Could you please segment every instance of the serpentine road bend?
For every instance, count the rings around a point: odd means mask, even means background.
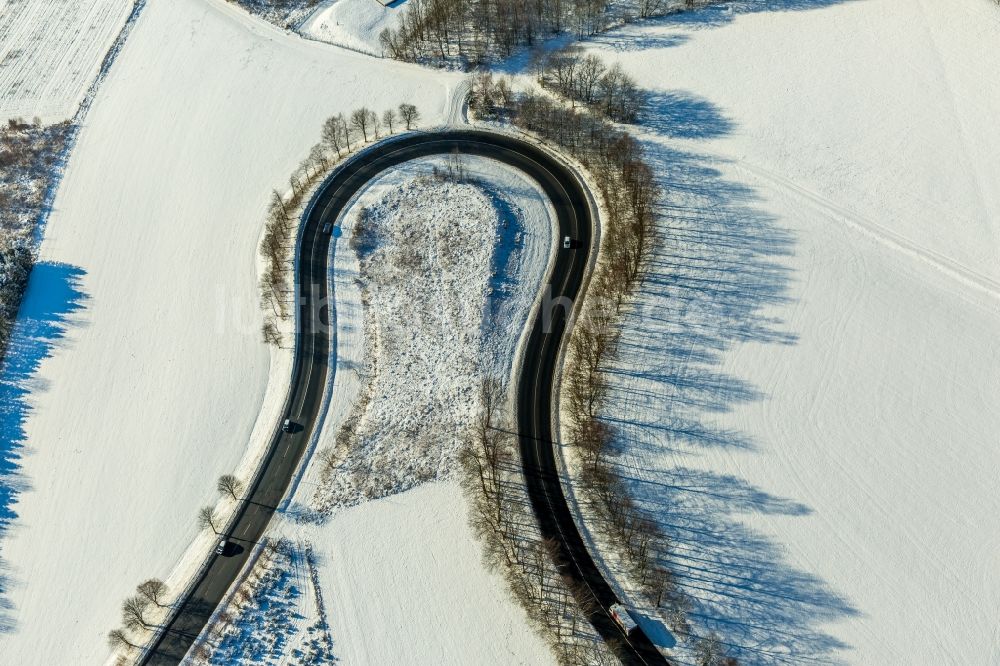
[[[513,137],[479,131],[463,130],[406,135],[361,153],[337,168],[316,194],[300,235],[295,278],[300,299],[296,314],[298,336],[293,365],[288,417],[300,427],[294,433],[279,432],[270,443],[261,472],[252,484],[228,535],[231,544],[224,555],[215,555],[143,656],[143,664],[176,664],[181,661],[242,569],[284,496],[315,428],[327,381],[330,345],[326,311],[331,235],[321,232],[326,223],[334,224],[350,200],[369,180],[391,167],[419,157],[457,153],[493,158],[522,171],[540,184],[557,212],[559,231],[551,285],[552,301],[559,302],[561,296],[575,301],[583,283],[589,259],[593,222],[586,192],[577,177],[544,150]],[[524,349],[516,399],[520,454],[530,499],[543,536],[559,542],[563,573],[590,587],[600,607],[589,618],[604,640],[619,645],[619,656],[629,664],[664,664],[668,663],[640,629],[627,638],[610,618],[606,609],[618,600],[587,550],[564,496],[557,468],[551,422],[553,384],[568,313],[560,306],[547,317],[539,310],[534,316]],[[574,249],[560,249],[563,235],[575,239]]]

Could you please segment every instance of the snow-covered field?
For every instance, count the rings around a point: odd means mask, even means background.
[[[284,526],[293,555],[262,563],[268,572],[262,584],[251,587],[253,598],[241,602],[240,610],[229,609],[235,620],[211,638],[215,649],[193,660],[192,666],[208,663],[301,664],[315,663],[404,664],[416,665],[494,663],[535,665],[553,663],[547,647],[526,623],[521,609],[513,604],[505,582],[482,567],[480,547],[468,526],[465,498],[455,482],[433,482],[393,496],[356,506],[338,513],[324,526]],[[322,654],[325,661],[309,660],[314,654]]]
[[[996,618],[1000,616],[1000,437],[1000,182],[998,170],[1000,97],[1000,11],[982,0],[870,0],[858,2],[776,0],[768,3],[741,2],[617,31],[597,39],[593,48],[626,67],[653,96],[641,131],[666,191],[665,246],[642,289],[639,311],[627,320],[607,416],[620,431],[622,471],[676,543],[674,567],[696,602],[691,618],[696,631],[716,630],[746,664],[845,662],[855,664],[985,664],[1000,661]]]
[[[129,0],[83,0],[63,1],[41,0],[3,0],[0,4],[0,121],[6,122],[8,118],[23,117],[28,120],[37,116],[46,124],[63,120],[73,116],[89,85],[98,72],[107,51],[130,13],[133,3]]]
[[[371,59],[284,33],[216,0],[172,0],[149,3],[99,92],[68,163],[19,321],[18,358],[3,379],[16,383],[15,402],[4,423],[15,435],[3,445],[20,465],[4,483],[20,489],[13,523],[2,538],[0,655],[9,663],[99,663],[108,654],[104,634],[118,624],[118,605],[140,580],[187,566],[201,554],[187,549],[195,538],[197,507],[215,501],[214,478],[250,461],[274,421],[286,379],[280,366],[269,393],[269,352],[260,341],[256,265],[257,243],[270,190],[287,188],[287,177],[318,137],[324,117],[363,104],[378,110],[407,101],[417,104],[427,124],[441,121],[455,77]],[[49,640],[51,627],[59,627],[59,641]]]
[[[333,279],[337,327],[336,370],[318,450],[272,535],[311,546],[336,658],[351,663],[461,664],[494,662],[501,654],[505,664],[551,663],[548,646],[534,633],[500,577],[483,569],[481,550],[469,527],[465,500],[457,484],[456,447],[472,421],[481,376],[509,377],[517,342],[549,260],[555,216],[539,187],[517,171],[488,159],[462,158],[463,182],[442,181],[432,176],[455,166],[453,159],[429,158],[410,162],[381,174],[361,192],[343,216],[342,231],[334,246]],[[239,616],[213,659],[229,660],[258,648],[255,634],[276,632],[253,604]],[[294,663],[293,655],[319,635],[308,630],[319,620],[315,594],[294,600],[298,621],[287,620],[287,645],[269,652],[275,663]],[[302,567],[278,566],[302,577]],[[332,466],[322,451],[336,452]]]
[[[987,0],[744,0],[599,36],[590,47],[621,63],[654,95],[641,130],[667,194],[665,244],[626,327],[608,415],[620,430],[624,473],[676,543],[674,567],[695,599],[692,623],[734,644],[742,663],[991,663],[999,660],[1000,440],[1000,280],[999,79],[1000,12]],[[152,0],[99,93],[70,159],[18,324],[15,362],[6,366],[5,454],[19,465],[2,483],[18,491],[11,527],[0,536],[0,662],[67,664],[101,662],[120,602],[143,577],[169,577],[176,587],[200,553],[194,513],[215,500],[214,478],[251,463],[274,420],[287,370],[260,342],[255,251],[269,191],[284,185],[328,115],[365,104],[379,111],[407,100],[419,106],[426,125],[454,116],[459,76],[378,60],[286,34],[219,0]],[[481,568],[453,480],[440,481],[359,506],[322,490],[319,459],[305,471],[279,532],[312,544],[336,654],[346,662],[543,663],[552,659],[497,580]],[[478,268],[435,294],[389,297],[371,322],[361,315],[360,266],[347,250],[337,254],[338,370],[319,449],[331,447],[367,381],[365,332],[377,324],[395,344],[377,350],[382,394],[407,400],[372,402],[362,461],[393,460],[393,444],[424,447],[407,459],[447,478],[448,439],[422,442],[387,424],[417,423],[433,411],[434,387],[461,402],[477,359],[503,375],[551,239],[527,235],[496,277]],[[56,120],[72,115],[132,3],[91,0],[75,3],[7,2],[0,13],[0,115]],[[377,33],[394,15],[363,0],[338,0],[317,10],[304,34],[377,54]],[[455,346],[433,327],[407,340],[404,306],[468,305],[486,287],[496,319]],[[520,189],[525,198],[502,205],[482,191],[461,193],[469,214],[500,224],[500,257],[514,245],[501,226],[517,203],[523,229],[544,233],[547,212],[530,207],[531,184],[477,161],[500,190]],[[405,204],[406,169],[366,190],[360,205]],[[412,478],[398,475],[375,497],[407,488]],[[318,523],[295,523],[318,508],[330,513]],[[493,235],[466,228],[483,243]]]
[[[345,663],[372,664],[407,663],[416,665],[494,663],[537,665],[554,663],[548,647],[534,632],[521,608],[513,601],[504,579],[484,569],[481,549],[468,524],[467,503],[454,481],[433,483],[336,514],[326,526],[301,532],[321,554],[319,576],[328,608],[335,645],[334,654]]]
[[[403,3],[394,3],[390,8],[375,0],[330,0],[323,3],[300,24],[299,31],[306,37],[339,45],[374,55],[382,56],[382,49],[378,41],[379,33],[386,28],[395,29],[407,5]]]

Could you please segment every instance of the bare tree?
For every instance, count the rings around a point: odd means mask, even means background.
[[[594,54],[589,54],[583,60],[580,65],[578,78],[577,89],[580,99],[587,104],[591,104],[595,101],[596,87],[598,82],[605,72],[605,66],[599,57]]]
[[[375,114],[365,107],[352,111],[350,118],[350,124],[352,128],[361,133],[365,143],[368,143],[368,133],[371,128],[371,118]]]
[[[262,337],[265,344],[272,344],[277,347],[280,347],[282,342],[282,337],[275,321],[273,318],[268,318],[264,323],[261,328]],[[262,287],[263,290],[265,283],[267,288],[271,288],[271,285],[263,282]]]
[[[217,489],[220,493],[228,495],[234,500],[238,500],[244,489],[244,484],[234,475],[230,474],[226,474],[219,477],[217,484]]]
[[[289,215],[283,198],[277,190],[272,190],[272,194],[270,208],[276,213],[272,213],[272,218],[276,218],[278,213],[280,213],[280,219],[287,223]]]
[[[266,546],[267,550],[271,555],[288,554],[292,553],[293,550],[291,542],[287,538],[283,537],[278,539],[267,539]]]
[[[378,37],[382,50],[383,57],[387,55],[394,59],[404,60],[405,53],[401,45],[394,32],[389,28],[384,28],[380,33]]]
[[[666,0],[639,0],[639,18],[648,18],[662,14],[668,6]]]
[[[336,451],[333,447],[325,447],[318,452],[318,459],[323,463],[324,471],[329,471],[335,468],[338,461],[338,457]]]
[[[192,655],[194,658],[196,664],[207,663],[211,657],[212,651],[207,643],[200,643],[194,649]]]
[[[321,135],[323,143],[336,152],[339,159],[342,150],[346,148],[346,142],[343,133],[344,121],[343,114],[338,114],[329,118],[324,122]]]
[[[416,106],[408,103],[403,103],[399,105],[399,115],[405,124],[406,130],[411,130],[419,120],[420,116],[419,112]]]
[[[210,529],[217,535],[219,534],[219,530],[217,526],[217,517],[212,507],[204,507],[199,510],[198,517],[198,524],[203,529]]]
[[[251,601],[252,597],[252,592],[248,589],[242,586],[238,591],[235,598],[236,602],[237,608],[244,608]]]
[[[152,578],[140,583],[137,587],[137,593],[160,608],[165,607],[162,599],[167,592],[167,586],[163,581],[156,578]]]
[[[146,617],[146,612],[150,604],[148,600],[139,596],[131,596],[124,601],[121,608],[123,623],[126,628],[134,631],[148,629],[154,626]]]
[[[618,666],[621,662],[616,653],[619,646],[617,641],[612,641],[606,642],[598,640],[591,643],[591,649],[586,663],[596,666]]]
[[[346,149],[348,153],[352,152],[351,144],[352,136],[352,131],[347,118],[343,117],[338,113],[338,117],[341,121],[341,136],[345,144]]]
[[[394,133],[394,127],[397,119],[396,116],[396,112],[391,108],[386,110],[383,114],[382,119],[383,124],[387,127],[389,134]]]
[[[369,119],[370,124],[373,130],[374,137],[377,141],[380,137],[380,132],[382,128],[381,118],[375,112],[371,112]]]
[[[724,654],[719,638],[715,633],[711,633],[709,636],[697,639],[695,651],[698,666],[721,666],[722,661]]]
[[[330,158],[322,143],[318,143],[311,148],[308,158],[309,163],[315,171],[315,174],[325,170],[330,165]]]
[[[124,648],[128,650],[137,649],[141,646],[132,642],[124,629],[117,628],[110,631],[107,636],[108,643],[112,650]]]
[[[262,303],[270,306],[274,317],[282,316],[282,300],[279,285],[279,281],[275,279],[275,273],[270,270],[262,276],[259,284]],[[262,327],[262,333],[265,342],[271,342],[278,331],[273,320],[269,319]]]

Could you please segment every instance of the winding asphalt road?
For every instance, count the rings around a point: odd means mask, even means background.
[[[278,432],[270,444],[262,470],[251,487],[229,534],[230,546],[224,554],[213,559],[146,654],[142,664],[179,664],[236,578],[282,500],[317,423],[329,369],[330,333],[327,305],[327,289],[331,236],[321,231],[326,223],[334,224],[354,194],[379,173],[403,162],[428,155],[457,153],[494,158],[526,173],[540,184],[556,209],[560,237],[571,236],[575,241],[573,250],[558,249],[550,283],[551,302],[574,301],[580,292],[588,264],[593,225],[586,193],[575,175],[540,148],[508,136],[470,130],[412,134],[360,154],[337,169],[319,189],[301,233],[296,278],[300,304],[296,309],[298,337],[287,416],[300,427],[293,433]],[[534,314],[517,385],[517,418],[520,452],[531,502],[543,535],[559,541],[563,573],[589,586],[600,606],[589,618],[602,637],[619,645],[619,656],[628,664],[667,664],[640,629],[627,638],[610,619],[606,609],[618,600],[586,549],[564,497],[558,473],[551,430],[552,388],[568,313],[564,307],[551,308],[547,314],[542,307]]]

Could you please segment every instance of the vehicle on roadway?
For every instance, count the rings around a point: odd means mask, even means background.
[[[226,549],[228,543],[228,539],[226,537],[222,537],[216,547],[215,552],[218,555],[223,555]]]
[[[283,422],[282,427],[282,432],[288,433],[292,432],[293,424],[290,418],[286,418]]]
[[[566,249],[570,249],[572,246],[572,240],[570,236],[565,236],[563,240],[563,248]]]
[[[323,225],[322,232],[325,234],[330,234],[332,230],[332,223],[328,222]]]
[[[624,632],[627,636],[632,634],[639,627],[625,606],[619,603],[616,603],[610,606],[609,611],[612,618]]]

